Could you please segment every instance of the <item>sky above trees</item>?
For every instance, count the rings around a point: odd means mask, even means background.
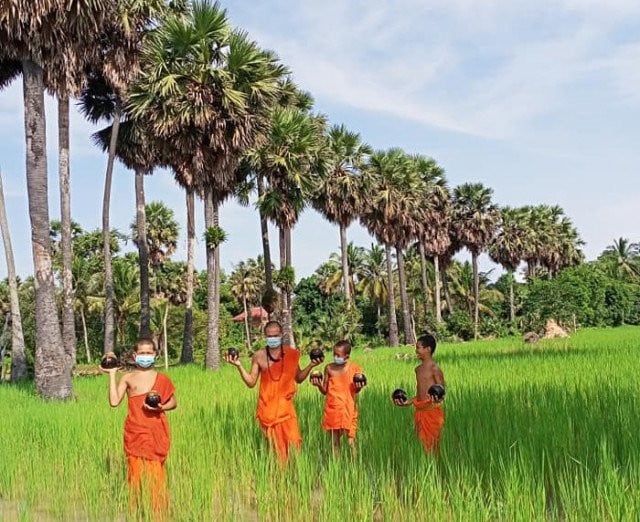
[[[450,186],[469,181],[480,182],[495,189],[495,201],[500,205],[559,204],[572,219],[586,242],[585,255],[591,260],[618,236],[637,237],[635,213],[640,206],[640,185],[637,178],[640,101],[637,86],[640,80],[640,3],[628,1],[498,1],[494,2],[440,1],[299,2],[282,0],[248,4],[240,1],[223,2],[233,23],[249,31],[261,45],[275,50],[292,69],[297,83],[315,96],[317,110],[326,113],[332,123],[343,123],[375,148],[402,147],[407,151],[431,155],[445,168]],[[26,193],[21,83],[17,82],[0,94],[0,168],[3,172],[17,267],[21,276],[33,272]],[[95,129],[72,110],[71,162],[73,219],[87,229],[98,228],[106,156],[91,144],[90,135]],[[339,246],[337,230],[313,210],[307,210],[295,230],[293,261],[299,277],[309,274]],[[259,223],[256,212],[229,202],[222,211],[221,224],[229,234],[222,251],[222,266],[228,270],[235,262],[260,253]],[[135,213],[133,173],[116,166],[112,206],[113,226],[126,232]],[[184,231],[184,195],[167,172],[158,172],[147,181],[147,200],[161,199],[174,208]],[[56,110],[53,100],[48,100],[49,156],[51,217],[58,217]],[[361,246],[373,241],[358,224],[350,228],[349,239]],[[196,267],[204,268],[204,248],[197,248]],[[197,212],[198,238],[202,244],[202,211]],[[183,233],[176,258],[185,258],[185,241]],[[0,260],[0,275],[5,277],[4,259]],[[480,266],[490,266],[484,255]]]

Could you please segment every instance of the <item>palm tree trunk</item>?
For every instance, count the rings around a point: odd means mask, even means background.
[[[286,294],[288,313],[288,323],[287,327],[288,331],[288,344],[291,346],[295,346],[295,340],[293,332],[292,294],[292,287],[293,281],[290,282],[292,283],[287,285]],[[292,243],[291,228],[287,228],[285,231],[286,257],[286,265],[290,270],[292,267]]]
[[[428,314],[428,310],[429,304],[428,295],[429,291],[428,284],[425,247],[422,241],[419,241],[418,245],[419,245],[420,262],[421,272],[421,279],[424,299],[423,299],[425,319]]]
[[[281,305],[281,316],[283,336],[283,344],[288,345],[290,344],[289,329],[289,324],[290,320],[289,316],[288,293],[286,288],[282,288],[280,297]],[[281,270],[287,266],[287,255],[286,232],[284,227],[280,226],[279,229],[279,243],[280,265]]]
[[[207,316],[207,348],[205,356],[205,368],[217,370],[220,366],[220,354],[218,333],[219,311],[219,246],[207,244],[207,266],[208,284],[207,301],[208,305]],[[207,229],[218,226],[218,204],[214,202],[212,190],[208,188],[205,193],[205,226]]]
[[[24,60],[22,64],[23,68],[23,86],[26,151],[26,172],[34,270],[35,274],[36,345],[35,370],[36,389],[41,396],[51,399],[66,399],[72,396],[71,370],[66,362],[58,315],[52,266],[49,230],[50,224],[48,202],[48,189],[46,149],[46,120],[44,98],[43,69],[31,60]]]
[[[447,269],[445,266],[441,271],[443,291],[445,297],[445,301],[447,305],[448,314],[453,313],[453,309],[451,297],[449,289],[448,280]]]
[[[514,275],[513,271],[509,271],[510,281],[509,295],[510,311],[510,321],[512,326],[516,325],[515,324],[515,310],[514,287]]]
[[[259,211],[263,252],[265,276],[265,286],[267,291],[273,291],[273,282],[272,267],[269,238],[268,221],[261,208],[259,206]],[[262,198],[264,194],[264,178],[262,174],[258,173],[257,178],[257,183],[258,197]]]
[[[80,312],[83,331],[85,349],[86,353],[87,363],[91,363],[91,359],[92,361],[88,340],[88,335],[85,316],[84,311],[84,307],[81,307]]]
[[[403,251],[401,247],[397,246],[396,247],[399,282],[401,306],[402,308],[403,320],[404,340],[405,344],[410,345],[415,343],[411,321],[411,316],[407,291],[406,278],[405,272],[404,257]]]
[[[389,326],[389,345],[396,348],[399,344],[399,337],[395,306],[394,283],[392,260],[391,248],[389,245],[385,245],[388,283],[388,304]]]
[[[473,311],[474,329],[474,339],[478,339],[479,313],[479,285],[478,268],[478,264],[477,260],[478,256],[476,253],[472,253],[473,277],[474,281],[473,282],[474,286],[473,291],[473,303],[474,307]]]
[[[246,344],[249,351],[251,350],[251,340],[249,322],[249,313],[247,303],[246,295],[243,295],[244,321],[245,325]]]
[[[136,214],[137,243],[139,258],[140,284],[140,317],[139,336],[142,338],[147,338],[151,336],[150,317],[149,262],[149,257],[147,237],[144,179],[144,172],[140,169],[136,169],[135,176]]]
[[[352,306],[352,302],[349,273],[348,257],[347,228],[342,224],[340,224],[340,240],[341,250],[342,272],[343,286],[345,298],[349,310]]]
[[[103,250],[104,266],[104,290],[105,294],[104,315],[104,339],[103,352],[106,353],[114,350],[114,297],[112,263],[110,244],[110,201],[114,162],[120,123],[121,111],[119,105],[116,105],[112,126],[108,155],[108,160],[105,178],[102,215]]]
[[[72,268],[73,253],[72,248],[71,225],[70,192],[69,137],[69,98],[61,95],[58,99],[58,119],[59,173],[59,179],[61,222],[62,277],[62,337],[67,363],[72,369],[76,361],[76,341]]]
[[[442,323],[441,296],[440,293],[440,277],[439,256],[435,255],[433,259],[434,265],[434,294],[436,322],[438,323]]]
[[[186,306],[184,322],[183,344],[180,363],[193,363],[193,302],[194,280],[194,259],[195,237],[195,207],[194,194],[193,190],[187,190],[186,195],[187,217],[187,271],[186,294]]]
[[[12,330],[11,367],[11,380],[15,382],[27,377],[27,368],[24,338],[23,334],[16,273],[14,258],[5,204],[4,194],[1,174],[0,176],[0,230],[3,240],[9,284],[11,322]],[[0,366],[2,366],[2,360],[0,360]]]
[[[167,323],[170,305],[170,303],[167,299],[165,311],[163,319],[163,348],[164,362],[165,370],[168,370],[169,365],[168,346]]]

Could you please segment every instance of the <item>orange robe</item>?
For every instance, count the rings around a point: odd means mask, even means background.
[[[432,402],[431,398],[429,397],[421,401],[414,400],[414,406],[415,408],[414,417],[416,432],[419,439],[426,452],[433,452],[437,450],[441,432],[444,426],[444,412],[440,404]]]
[[[168,423],[165,412],[154,412],[147,410],[143,407],[146,394],[128,396],[128,412],[124,427],[124,447],[128,465],[128,480],[131,490],[131,509],[138,505],[143,488],[150,490],[153,510],[157,512],[165,510],[168,506],[168,495],[166,485],[166,472],[164,466],[170,447],[170,435]],[[153,388],[160,394],[162,404],[166,402],[174,395],[175,387],[171,381],[166,375],[158,373]]]
[[[280,461],[285,463],[288,457],[290,446],[300,447],[302,439],[299,431],[297,418],[293,403],[293,399],[297,387],[295,379],[301,352],[290,347],[283,347],[283,357],[277,362],[269,361],[268,369],[261,371],[257,411],[256,415],[262,430],[272,446],[273,446]]]
[[[336,430],[345,430],[351,439],[355,438],[357,428],[358,412],[355,399],[356,393],[356,389],[353,383],[353,376],[357,373],[362,373],[362,369],[353,363],[347,362],[347,366],[341,375],[329,375],[327,391],[322,422],[322,428],[327,431]]]

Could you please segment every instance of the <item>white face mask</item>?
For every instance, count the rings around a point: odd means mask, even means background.
[[[334,363],[338,365],[344,365],[346,362],[346,358],[342,357],[334,356]]]
[[[280,336],[273,336],[269,337],[266,337],[266,343],[269,348],[274,349],[280,347],[282,342]]]
[[[142,368],[147,368],[152,367],[155,361],[155,357],[154,355],[146,354],[135,355],[135,361],[138,366]]]

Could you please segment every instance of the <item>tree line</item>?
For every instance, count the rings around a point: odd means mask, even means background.
[[[449,188],[443,168],[431,158],[397,149],[374,150],[356,133],[331,122],[314,108],[312,96],[297,87],[288,68],[273,51],[263,49],[244,31],[233,27],[219,3],[149,0],[79,0],[70,9],[65,0],[17,0],[0,12],[0,89],[19,77],[23,82],[27,190],[32,235],[34,278],[18,285],[12,260],[4,202],[0,214],[8,268],[7,288],[12,334],[12,379],[27,375],[27,345],[33,348],[36,389],[43,397],[65,399],[72,394],[71,371],[77,361],[78,321],[86,359],[95,357],[92,339],[100,338],[103,353],[127,344],[133,335],[168,337],[167,322],[174,320],[171,332],[182,331],[180,360],[191,363],[195,347],[204,346],[204,365],[215,370],[220,364],[220,340],[226,336],[227,291],[246,308],[257,300],[248,288],[258,288],[262,308],[282,319],[285,342],[293,342],[304,321],[293,313],[303,304],[301,281],[297,285],[291,253],[294,228],[302,211],[311,206],[340,229],[339,269],[328,277],[314,276],[324,289],[318,299],[336,301],[333,314],[360,326],[363,316],[362,295],[368,295],[376,310],[377,333],[392,347],[400,342],[413,343],[415,328],[451,329],[456,310],[468,311],[473,338],[482,332],[483,295],[495,291],[478,271],[478,256],[485,252],[508,271],[509,323],[515,328],[518,291],[513,275],[524,262],[528,281],[557,279],[565,268],[582,263],[580,235],[560,207],[541,205],[515,209],[498,207],[492,200],[492,190],[477,182]],[[69,102],[74,99],[89,121],[106,124],[92,139],[107,154],[101,231],[88,232],[73,223],[70,205]],[[227,279],[220,270],[220,249],[227,235],[219,225],[220,208],[230,197],[249,205],[255,199],[264,243],[260,259],[237,268]],[[185,192],[187,263],[170,261],[178,237],[168,208],[145,202],[144,178],[159,170],[170,172]],[[121,236],[110,228],[111,180],[116,159],[132,170],[137,212],[130,231],[138,253],[117,256]],[[58,100],[60,220],[52,226],[48,208],[45,91]],[[349,259],[348,227],[358,220],[378,242],[370,251],[382,280],[373,281]],[[206,271],[198,274],[194,267],[196,206],[201,202],[205,227]],[[20,329],[19,302],[29,292],[33,294],[32,324]],[[268,222],[278,229],[278,270],[272,258]],[[453,256],[463,248],[471,252],[471,265],[459,264]],[[415,258],[419,285],[412,290]],[[251,328],[245,324],[246,341],[250,346]],[[182,311],[179,326],[172,310]],[[203,346],[193,342],[198,335],[204,336]],[[340,288],[339,299],[330,291]]]

